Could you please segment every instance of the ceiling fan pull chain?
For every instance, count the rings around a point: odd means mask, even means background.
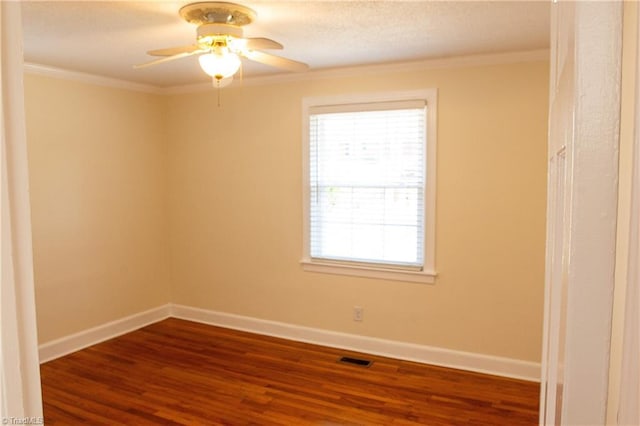
[[[221,106],[220,97],[221,80],[215,77],[212,77],[212,84],[215,88],[217,93],[217,106],[219,107]]]

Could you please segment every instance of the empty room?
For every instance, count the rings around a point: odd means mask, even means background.
[[[634,170],[638,8],[632,1],[573,4],[532,1],[387,1],[107,2],[35,1],[2,5],[3,123],[3,206],[3,230],[3,244],[14,253],[3,273],[2,419],[4,424],[431,424],[623,424],[637,414],[632,377],[636,305],[627,300],[636,290]],[[603,25],[588,25],[598,15]]]

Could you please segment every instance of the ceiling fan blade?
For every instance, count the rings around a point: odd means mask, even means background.
[[[252,51],[243,52],[242,55],[251,60],[262,63],[267,65],[284,69],[295,72],[303,72],[308,70],[309,66],[304,63],[258,51]]]
[[[175,60],[190,56],[198,53],[205,52],[200,50],[189,52],[184,52],[168,56],[145,63],[137,65],[133,65],[135,69],[143,68],[154,65]]]
[[[282,44],[267,38],[258,37],[254,38],[249,38],[243,39],[245,43],[244,48],[253,50],[260,49],[283,49]]]
[[[171,56],[182,53],[190,53],[201,49],[196,45],[185,46],[175,47],[160,49],[149,51],[146,53],[152,56]]]

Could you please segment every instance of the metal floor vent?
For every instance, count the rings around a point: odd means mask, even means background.
[[[354,365],[365,367],[368,367],[372,365],[372,361],[369,360],[356,358],[342,356],[339,360],[339,362]]]

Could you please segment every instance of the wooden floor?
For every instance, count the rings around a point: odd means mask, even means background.
[[[175,319],[168,319],[139,330],[41,365],[45,421],[47,425],[297,425],[307,424],[328,425],[532,425],[537,424],[539,384],[532,383],[371,356],[241,332]],[[339,363],[338,358],[347,355],[374,360],[369,368]]]

